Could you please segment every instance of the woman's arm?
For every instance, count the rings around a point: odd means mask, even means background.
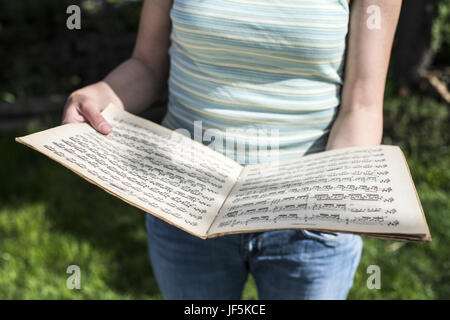
[[[394,35],[401,7],[401,0],[353,0],[351,4],[350,27],[348,38],[348,45],[345,71],[340,110],[331,130],[327,146],[327,150],[335,149],[353,146],[376,145],[381,143],[383,128],[383,102],[386,78]],[[375,11],[367,12],[367,8],[373,5],[379,7],[380,19],[379,28],[370,28],[367,23],[369,18],[374,18]]]
[[[100,113],[108,104],[112,103],[131,112],[139,112],[158,99],[162,88],[166,85],[169,71],[169,53],[171,23],[169,13],[172,6],[172,0],[146,0],[143,5],[138,34],[134,50],[131,57],[117,67],[101,81],[75,91],[68,97],[62,123],[81,122],[88,122],[99,132],[106,134],[111,131],[111,127]]]

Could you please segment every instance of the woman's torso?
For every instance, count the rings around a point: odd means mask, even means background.
[[[278,156],[283,159],[301,156],[306,153],[321,151],[325,148],[328,132],[339,107],[346,37],[348,29],[349,8],[346,0],[175,0],[170,13],[172,21],[171,46],[169,51],[171,58],[168,112],[162,124],[173,129],[183,128],[188,130],[194,139],[194,120],[198,125],[195,140],[206,133],[203,143],[208,144],[211,135],[215,137],[215,149],[242,163],[273,161],[271,154],[264,151],[272,144],[274,150],[278,148]]]

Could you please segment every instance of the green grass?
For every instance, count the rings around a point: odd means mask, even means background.
[[[0,173],[0,299],[162,299],[151,270],[148,259],[144,221],[144,213],[109,195],[48,158],[24,146],[14,142],[14,136],[23,135],[26,131],[0,137],[1,162]],[[388,109],[386,125],[387,139],[393,143],[402,145],[407,152],[407,157],[427,218],[433,239],[432,243],[403,243],[383,240],[365,239],[363,254],[349,299],[450,299],[450,202],[449,198],[450,158],[445,136],[448,113],[438,113],[448,107],[434,103],[428,104],[428,113],[422,114],[419,107],[429,100],[418,99],[400,100],[395,98],[388,101]],[[66,289],[67,267],[74,264],[81,268],[81,290]],[[366,285],[368,276],[366,272],[368,265],[378,265],[381,269],[381,290],[369,290]],[[243,299],[258,299],[254,280],[250,277],[243,294]],[[415,121],[435,132],[429,132],[405,128]],[[404,110],[409,112],[411,119],[404,119]],[[392,125],[396,122],[404,123],[400,129]],[[41,129],[34,127],[30,131]]]
[[[150,266],[147,249],[145,225],[145,213],[115,198],[44,156],[14,141],[14,135],[0,136],[0,146],[2,154],[0,178],[0,299],[162,299]],[[66,273],[67,267],[74,264],[81,268],[81,290],[69,290],[66,286],[66,280],[70,275]],[[255,299],[257,295],[252,279],[250,279],[243,295],[244,299]]]

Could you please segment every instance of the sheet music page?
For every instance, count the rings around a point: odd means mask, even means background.
[[[27,145],[50,157],[110,193],[135,206],[185,230],[193,234],[204,237],[223,202],[243,168],[234,161],[187,137],[149,121],[131,114],[113,106],[109,106],[102,114],[114,129],[107,137],[99,133],[86,123],[64,125],[17,139],[18,141]]]
[[[213,236],[240,231],[261,231],[271,229],[281,229],[298,228],[342,231],[362,233],[417,234],[429,234],[425,219],[403,154],[397,146],[358,147],[329,151],[311,155],[298,159],[278,162],[278,165],[270,164],[258,164],[245,167],[240,178],[233,189],[208,233]]]

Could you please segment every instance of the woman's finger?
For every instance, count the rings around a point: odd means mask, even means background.
[[[63,115],[62,124],[75,123],[85,122],[86,120],[84,116],[79,113],[78,109],[77,109],[75,104],[71,104],[66,107]]]
[[[111,126],[104,118],[101,114],[99,109],[93,102],[89,101],[85,101],[77,106],[79,111],[96,130],[103,134],[109,134],[112,130]]]

